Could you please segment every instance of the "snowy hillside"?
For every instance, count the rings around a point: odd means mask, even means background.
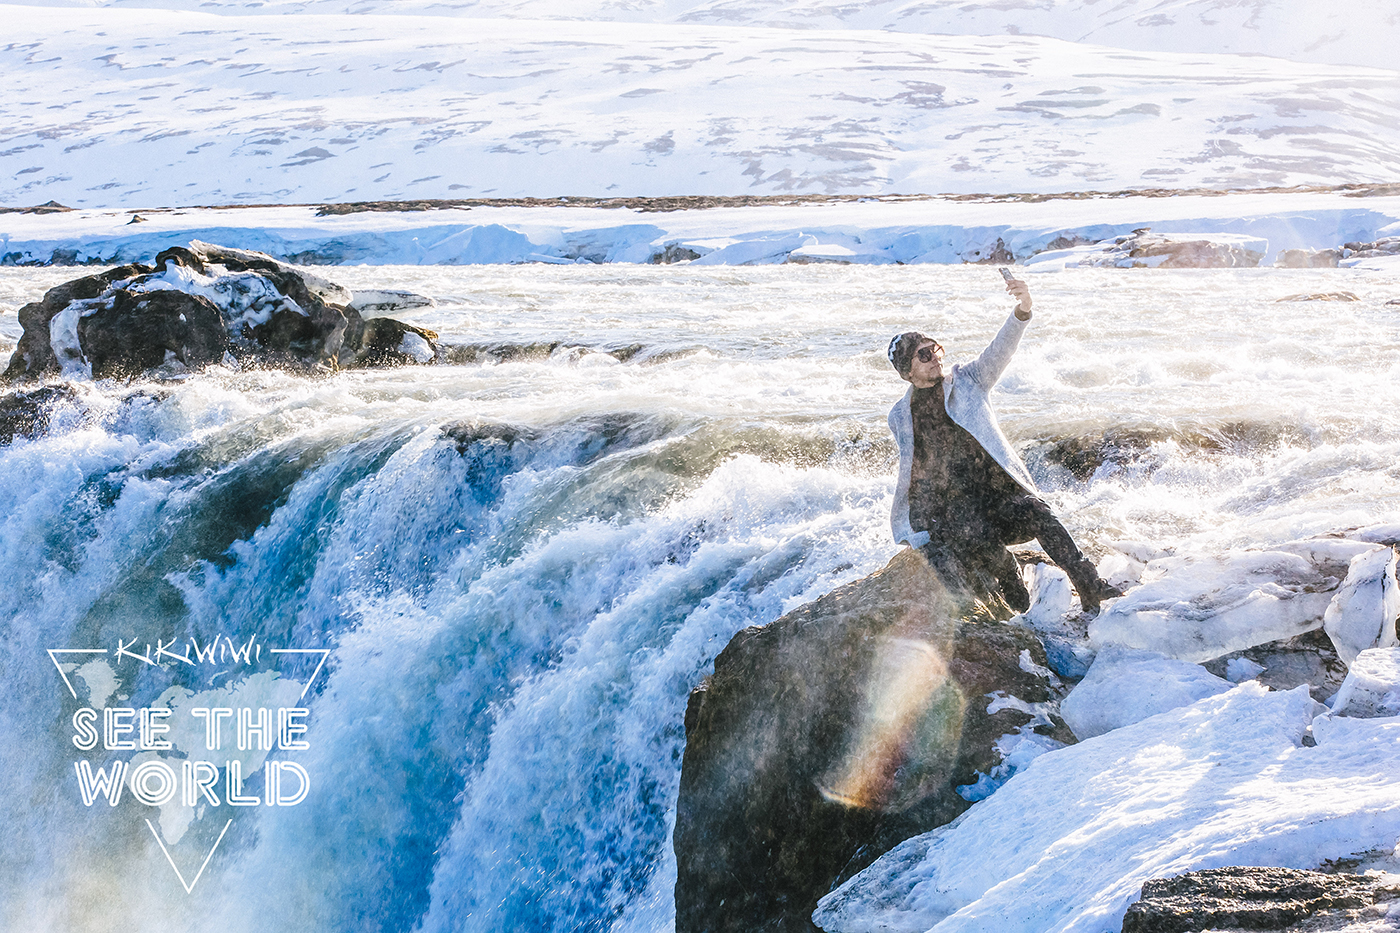
[[[5,6],[8,40],[0,51],[8,91],[0,105],[0,205],[59,202],[91,207],[536,195],[1056,191],[1153,186],[1240,187],[1394,180],[1400,160],[1393,143],[1400,118],[1400,84],[1394,71],[1292,63],[1273,58],[1177,53],[1142,54],[1045,38],[924,36],[877,31],[496,20],[426,16],[238,16],[133,9]]]
[[[861,3],[838,3],[825,0],[473,0],[52,0],[53,5],[200,10],[228,15],[282,13],[428,15],[491,18],[706,24],[832,29],[875,29],[928,34],[975,35],[1026,34],[1140,50],[1263,54],[1297,61],[1396,68],[1395,49],[1400,42],[1400,5],[1392,0],[1378,0],[1364,5],[1320,4],[1309,0],[1129,0],[1109,4],[1096,0],[1023,0],[1013,3],[980,3],[967,0],[877,0]]]

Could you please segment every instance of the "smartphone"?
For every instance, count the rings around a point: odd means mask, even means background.
[[[1014,281],[1014,277],[1007,267],[1000,267],[999,271],[1005,281],[1010,282]]]

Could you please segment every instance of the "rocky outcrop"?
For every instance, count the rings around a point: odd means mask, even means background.
[[[1374,241],[1350,241],[1338,247],[1314,251],[1306,249],[1293,249],[1281,250],[1275,260],[1275,266],[1297,268],[1338,267],[1343,260],[1375,258],[1400,254],[1400,236],[1380,238]]]
[[[677,859],[676,924],[677,931],[811,931],[810,915],[821,895],[901,840],[948,822],[1010,775],[1014,748],[1021,756],[1074,740],[1051,707],[1059,688],[1034,632],[992,620],[984,605],[950,595],[919,552],[905,549],[882,571],[832,592],[767,625],[738,633],[716,660],[714,675],[692,693],[686,715],[686,743],[674,836]]]
[[[61,284],[48,290],[40,301],[28,303],[19,309],[18,316],[23,332],[4,375],[7,380],[19,378],[36,378],[60,372],[60,365],[51,343],[50,323],[55,316],[71,304],[92,300],[108,291],[114,283],[152,272],[152,267],[140,264],[129,264],[115,267],[99,274],[85,277]]]
[[[57,375],[90,375],[95,378],[132,376],[165,366],[189,372],[219,361],[303,369],[431,363],[436,355],[436,333],[389,318],[362,318],[350,291],[264,254],[196,242],[159,253],[153,266],[130,264],[60,285],[18,311],[23,333],[3,377],[9,380],[40,379]],[[374,293],[380,306],[389,293]]]
[[[136,292],[117,288],[99,300],[75,321],[78,342],[95,378],[133,376],[176,360],[188,370],[195,370],[222,359],[230,346],[230,338],[219,309],[204,296],[172,290]]]
[[[1113,244],[1104,249],[1102,257],[1088,264],[1134,268],[1143,267],[1170,268],[1212,268],[1257,267],[1265,252],[1251,247],[1263,245],[1262,241],[1252,238],[1226,234],[1153,234],[1150,228],[1141,228],[1130,235],[1116,238]]]
[[[1276,299],[1276,303],[1300,301],[1331,301],[1352,302],[1362,300],[1354,292],[1344,291],[1305,293],[1293,294]]]
[[[1208,930],[1324,931],[1351,928],[1351,924],[1379,921],[1384,925],[1353,927],[1357,929],[1396,929],[1400,924],[1400,886],[1375,877],[1268,867],[1231,867],[1192,872],[1168,879],[1153,879],[1142,885],[1142,898],[1127,909],[1122,926],[1123,933],[1196,933]],[[1383,923],[1392,918],[1397,926]]]
[[[45,432],[58,409],[67,406],[76,406],[79,400],[73,389],[65,385],[50,385],[26,391],[16,391],[0,396],[0,444],[9,444],[17,437],[34,437]]]
[[[1289,268],[1334,268],[1338,266],[1342,256],[1342,249],[1325,249],[1316,251],[1305,249],[1286,249],[1280,251],[1275,260],[1275,266]]]

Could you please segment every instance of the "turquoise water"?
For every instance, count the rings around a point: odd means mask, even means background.
[[[656,930],[670,927],[674,861],[670,841],[687,695],[732,636],[881,566],[894,554],[887,527],[895,453],[883,418],[903,388],[882,357],[889,335],[915,327],[937,335],[954,359],[978,352],[1009,310],[993,269],[968,267],[563,268],[337,268],[343,285],[417,290],[439,304],[405,317],[438,330],[445,344],[476,348],[477,363],[317,376],[215,370],[173,383],[83,383],[44,437],[0,449],[0,548],[9,584],[0,591],[4,814],[10,843],[0,852],[1,922],[11,930]],[[1053,507],[1095,557],[1119,541],[1144,540],[1186,551],[1253,546],[1393,519],[1400,505],[1397,312],[1383,304],[1400,286],[1380,273],[1324,270],[1111,271],[1036,277],[1036,318],[994,401]],[[306,798],[291,806],[120,802],[83,805],[75,765],[151,759],[226,761],[239,755],[205,748],[187,709],[303,705],[308,748],[242,755],[247,793],[262,794],[265,761],[296,763],[309,778]],[[74,711],[175,706],[175,748],[165,753],[76,749]],[[15,308],[69,275],[60,270],[0,270],[0,335],[18,336]],[[116,647],[211,645],[262,645],[255,663],[225,653],[208,663],[117,656]],[[1097,468],[1072,473],[1055,450],[1071,439],[1099,445],[1106,432],[1127,440]],[[1347,288],[1358,302],[1282,302],[1280,296]],[[107,652],[60,658],[67,681],[45,651],[62,648]]]

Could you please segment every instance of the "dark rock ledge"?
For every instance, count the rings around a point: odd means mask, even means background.
[[[1038,637],[1028,629],[995,621],[985,602],[950,594],[918,551],[905,549],[881,571],[842,587],[772,622],[739,632],[716,660],[715,673],[692,693],[686,715],[686,743],[673,842],[677,856],[676,931],[705,931],[812,931],[811,914],[820,896],[904,839],[950,822],[980,796],[975,789],[1008,775],[1002,748],[1023,738],[1050,746],[1075,740],[1051,707],[1061,691]]]
[[[1231,867],[1190,872],[1173,878],[1145,882],[1141,899],[1127,908],[1121,933],[1200,933],[1208,930],[1223,933],[1245,930],[1272,931],[1324,931],[1357,928],[1372,931],[1400,929],[1400,878],[1375,875],[1337,874],[1273,867]]]
[[[24,331],[3,377],[8,382],[40,380],[62,375],[89,374],[94,378],[138,376],[160,368],[191,372],[217,362],[235,362],[240,365],[315,370],[430,362],[436,357],[437,335],[429,330],[390,318],[364,318],[355,307],[351,291],[263,254],[198,242],[160,252],[153,266],[128,264],[59,285],[17,312]]]

